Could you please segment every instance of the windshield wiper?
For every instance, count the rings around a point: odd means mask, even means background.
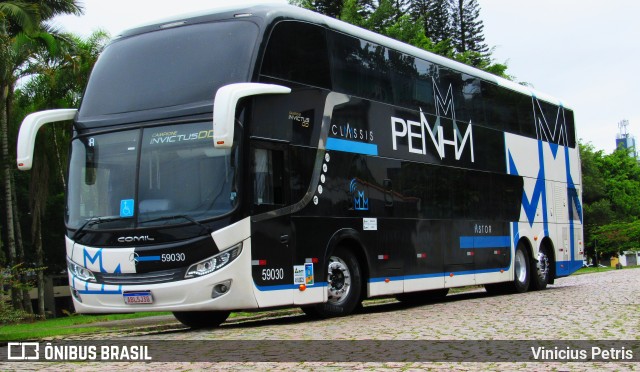
[[[116,221],[122,219],[122,217],[94,217],[87,219],[84,224],[77,229],[71,238],[74,242],[75,241],[78,235],[88,226],[105,222],[109,222]]]
[[[213,233],[213,229],[210,228],[199,222],[193,218],[189,216],[185,215],[170,215],[172,216],[167,216],[149,220],[139,222],[140,224],[145,223],[163,221],[182,218],[200,227],[209,234]]]

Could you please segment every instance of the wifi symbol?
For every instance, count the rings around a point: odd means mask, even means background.
[[[357,182],[355,178],[353,179],[352,180],[350,184],[350,193],[354,193],[355,189],[356,191],[357,186]]]

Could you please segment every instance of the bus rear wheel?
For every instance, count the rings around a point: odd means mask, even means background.
[[[308,315],[314,317],[324,318],[340,316],[344,316],[352,313],[361,302],[362,282],[358,260],[354,254],[349,250],[340,246],[330,257],[328,261],[327,280],[327,286],[328,302],[301,308]]]
[[[191,328],[210,328],[217,327],[225,321],[230,314],[230,311],[183,311],[179,312],[173,312],[174,317],[183,324]]]
[[[551,260],[548,253],[546,246],[542,246],[539,251],[537,261],[532,260],[532,266],[531,270],[532,274],[531,284],[531,288],[535,290],[542,290],[546,288],[550,280]]]

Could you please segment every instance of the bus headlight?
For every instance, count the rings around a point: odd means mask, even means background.
[[[193,278],[209,274],[222,268],[227,265],[240,255],[242,248],[242,242],[216,255],[201,261],[190,266],[185,274],[185,278]]]
[[[68,268],[71,274],[81,280],[85,281],[96,282],[95,277],[91,271],[86,268],[79,265],[68,259],[67,258]]]

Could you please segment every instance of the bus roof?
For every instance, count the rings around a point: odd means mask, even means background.
[[[193,12],[164,19],[125,31],[115,38],[131,36],[164,28],[178,27],[184,25],[232,18],[257,17],[263,19],[266,25],[276,20],[298,20],[316,24],[378,44],[452,69],[490,82],[505,88],[569,109],[571,108],[557,98],[534,89],[497,76],[473,67],[399,41],[324,15],[292,5],[279,3],[261,3],[253,5],[240,5],[216,8],[206,11]]]

